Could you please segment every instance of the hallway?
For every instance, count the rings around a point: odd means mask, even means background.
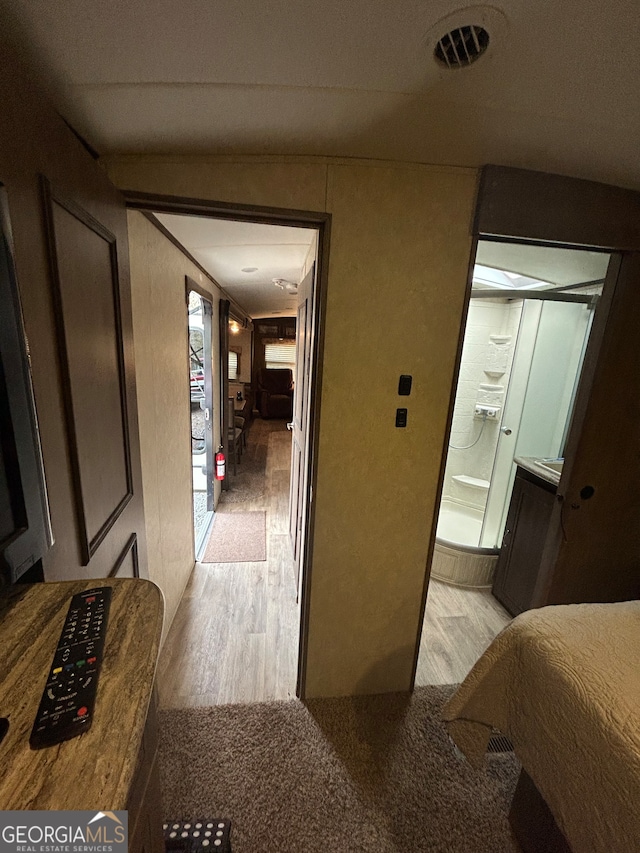
[[[238,467],[237,479],[230,475],[231,491],[222,493],[216,513],[266,511],[267,561],[261,562],[196,564],[180,604],[160,657],[157,680],[161,708],[170,708],[285,699],[295,695],[299,617],[288,533],[288,513],[291,440],[283,421],[264,421],[257,417],[250,429],[247,448]]]
[[[157,680],[161,707],[170,708],[285,699],[295,696],[299,623],[299,610],[295,600],[294,572],[288,534],[288,515],[291,439],[284,422],[257,419],[253,422],[237,476],[230,475],[230,491],[221,493],[217,514],[266,510],[267,561],[249,563],[196,563],[163,649],[159,663]],[[492,639],[511,619],[487,590],[459,590],[433,580],[430,587],[416,678],[416,685],[455,683],[461,681]]]

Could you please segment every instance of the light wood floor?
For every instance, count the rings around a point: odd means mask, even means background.
[[[267,560],[261,562],[196,564],[164,646],[160,661],[157,680],[161,707],[187,707],[288,698],[295,696],[298,650],[299,614],[288,534],[288,506],[290,459],[290,436],[282,422],[255,420],[249,433],[250,451],[255,452],[259,444],[268,445],[264,496],[237,503],[225,502],[224,492],[217,509],[218,513],[266,510]]]
[[[264,495],[245,502],[229,503],[222,497],[217,512],[267,511],[267,560],[263,562],[196,564],[163,649],[157,679],[161,707],[186,707],[291,698],[295,693],[298,650],[299,615],[288,535],[288,503],[290,460],[290,439],[283,436],[284,422],[255,420],[248,439],[256,448],[261,444],[268,446]],[[511,620],[509,616],[489,592],[463,590],[432,580],[429,591],[416,678],[416,685],[460,682],[496,634]]]
[[[464,679],[473,665],[494,638],[512,618],[488,590],[470,590],[458,588],[435,580],[430,581],[416,676],[416,685],[459,683]]]

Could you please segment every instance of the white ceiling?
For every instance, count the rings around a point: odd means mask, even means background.
[[[246,0],[121,0],[0,0],[5,31],[12,33],[34,70],[47,84],[61,111],[99,152],[178,152],[312,154],[382,158],[474,166],[490,162],[552,171],[640,187],[640,51],[637,46],[640,23],[637,0],[499,0],[499,8],[472,6],[452,22],[485,23],[493,40],[485,57],[466,70],[440,71],[432,57],[433,42],[449,25],[436,23],[459,6],[450,0],[282,0],[278,4]]]
[[[211,275],[246,312],[251,318],[276,315],[296,315],[297,297],[273,284],[274,278],[297,284],[301,281],[303,267],[315,233],[313,229],[224,220],[196,216],[155,213],[157,219]],[[258,268],[250,273],[243,272],[243,268]]]

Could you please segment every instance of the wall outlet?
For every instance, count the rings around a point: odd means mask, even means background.
[[[498,420],[500,413],[500,407],[483,404],[476,404],[474,414],[474,418],[486,418],[488,420]]]

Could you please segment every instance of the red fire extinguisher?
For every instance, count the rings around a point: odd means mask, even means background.
[[[215,456],[215,479],[220,481],[224,479],[226,470],[226,461],[222,445],[220,445],[217,452]]]

